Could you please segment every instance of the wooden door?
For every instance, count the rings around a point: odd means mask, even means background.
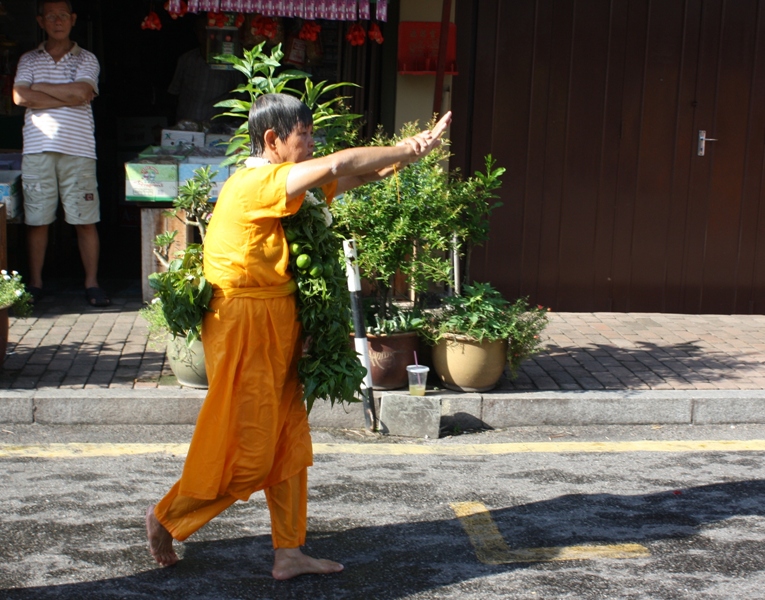
[[[765,65],[762,58],[765,32],[765,0],[590,0],[584,3],[549,0],[458,2],[460,74],[455,80],[453,136],[456,165],[468,171],[481,167],[484,155],[491,152],[508,171],[502,191],[503,206],[493,216],[491,240],[476,252],[472,268],[475,279],[491,281],[508,296],[529,295],[533,301],[561,310],[657,311],[699,313],[765,312],[765,204],[763,198],[765,127]],[[699,130],[718,140],[707,144],[704,156],[697,155]]]

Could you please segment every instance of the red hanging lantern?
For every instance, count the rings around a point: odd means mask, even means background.
[[[210,27],[223,27],[225,20],[225,15],[222,13],[217,13],[210,10],[207,14],[207,25]]]
[[[269,39],[273,39],[277,32],[277,23],[275,19],[261,15],[257,15],[251,22],[251,31],[253,35],[265,37]]]
[[[150,10],[147,16],[143,20],[141,24],[141,29],[161,30],[162,26],[161,21],[159,17],[155,11]]]
[[[177,19],[177,18],[185,16],[188,11],[188,5],[184,0],[180,0],[180,2],[176,2],[172,3],[168,0],[164,5],[164,8],[172,19]]]
[[[298,34],[299,39],[310,41],[316,41],[321,30],[321,26],[314,21],[306,21],[302,26]]]
[[[359,46],[364,44],[366,37],[366,33],[363,27],[358,23],[354,23],[349,29],[345,37],[348,42],[353,46]]]
[[[378,44],[382,44],[384,40],[380,29],[377,23],[372,23],[369,28],[368,32],[368,36],[370,40],[377,42]]]

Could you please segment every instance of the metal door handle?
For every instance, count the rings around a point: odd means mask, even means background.
[[[700,156],[705,156],[705,142],[711,142],[718,141],[718,139],[712,138],[706,138],[706,130],[699,130],[698,134],[698,138],[697,155]]]

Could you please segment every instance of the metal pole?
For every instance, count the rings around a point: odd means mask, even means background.
[[[453,265],[453,275],[454,273],[453,281],[454,285],[453,290],[453,295],[461,296],[461,286],[462,276],[460,267],[459,246],[459,240],[455,231],[452,239],[453,247],[452,251]]]
[[[357,257],[355,240],[344,240],[343,245],[345,258],[348,287],[351,298],[351,304],[354,328],[354,343],[361,362],[367,371],[363,382],[362,397],[366,428],[370,431],[376,431],[377,423],[370,363],[361,294],[361,281],[356,261]]]

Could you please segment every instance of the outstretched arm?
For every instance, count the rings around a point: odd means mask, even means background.
[[[298,163],[291,169],[287,179],[287,192],[289,197],[295,197],[314,187],[338,180],[338,194],[368,182],[378,180],[392,173],[394,168],[401,168],[425,156],[440,144],[440,138],[451,121],[451,112],[447,112],[431,130],[426,130],[414,136],[405,139],[395,146],[379,147],[359,147],[340,151],[327,156]]]

